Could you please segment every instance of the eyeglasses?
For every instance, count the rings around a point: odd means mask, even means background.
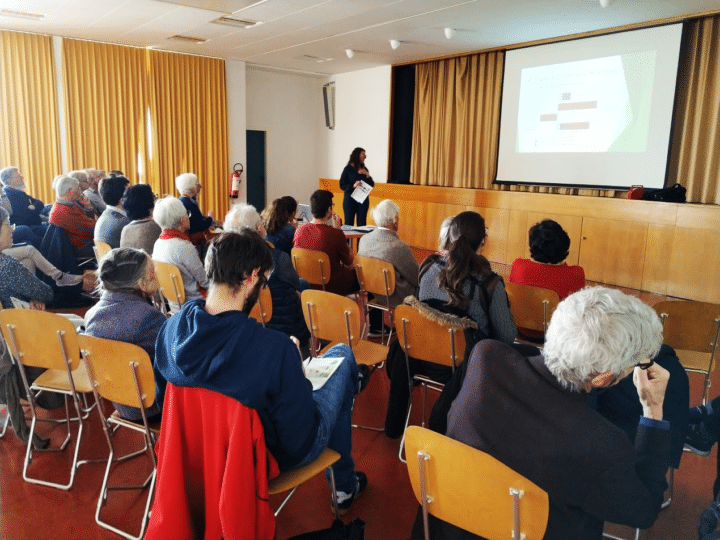
[[[649,368],[653,365],[654,365],[654,360],[650,360],[649,362],[641,363],[636,364],[636,367],[638,367],[643,370],[647,370]]]

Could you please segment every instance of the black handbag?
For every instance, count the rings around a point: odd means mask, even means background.
[[[672,186],[662,189],[644,189],[642,199],[651,201],[666,202],[682,203],[686,202],[686,188],[677,183]]]

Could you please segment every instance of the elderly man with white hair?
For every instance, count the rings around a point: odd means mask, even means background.
[[[268,282],[272,300],[272,318],[265,326],[297,338],[303,347],[307,344],[310,334],[305,322],[298,293],[308,288],[308,284],[305,280],[301,280],[293,266],[288,254],[276,248],[271,248],[274,268]],[[266,232],[261,217],[252,205],[241,203],[233,206],[226,216],[223,226],[224,231],[240,233],[245,229],[257,232],[261,237],[266,238]]]
[[[84,170],[88,177],[88,187],[84,190],[83,194],[95,209],[95,213],[99,216],[105,210],[106,206],[99,192],[99,182],[105,175],[105,171],[92,168],[89,168]]]
[[[203,233],[215,224],[213,211],[209,211],[208,216],[203,215],[197,203],[197,197],[203,187],[194,173],[184,173],[176,177],[175,181],[176,187],[180,195],[180,200],[185,207],[190,217],[190,227],[188,233],[195,243],[199,238],[198,233]]]
[[[447,413],[447,436],[486,452],[539,486],[549,494],[550,510],[545,540],[583,539],[593,540],[602,538],[604,521],[642,528],[649,528],[656,520],[667,484],[665,477],[670,443],[669,423],[663,419],[663,404],[669,376],[665,369],[652,361],[662,345],[662,325],[654,311],[638,299],[603,286],[584,289],[569,296],[559,304],[551,319],[542,356],[525,358],[509,345],[493,340],[483,340],[477,344],[467,362],[464,380]],[[586,394],[594,388],[608,388],[631,374],[643,409],[634,444],[627,435],[588,406]],[[478,538],[433,518],[432,528],[443,538]],[[422,529],[416,521],[415,533]]]
[[[187,232],[189,228],[189,216],[183,204],[176,198],[168,196],[157,201],[153,211],[153,218],[162,230],[153,248],[153,259],[158,261],[172,264],[176,266],[181,274],[185,291],[185,301],[202,298],[209,284],[206,272],[197,250],[191,242]],[[171,306],[172,310],[176,311],[179,306]]]
[[[94,243],[93,237],[96,220],[85,213],[76,203],[82,196],[78,180],[66,175],[59,175],[53,181],[53,185],[56,192],[56,200],[52,207],[49,217],[49,223],[65,230],[72,245],[76,257],[94,257],[93,247]]]
[[[358,255],[380,259],[391,263],[395,270],[396,277],[395,292],[389,298],[391,307],[399,305],[408,296],[417,294],[419,282],[418,276],[419,266],[409,246],[399,238],[397,233],[399,225],[399,207],[393,200],[384,200],[372,209],[372,216],[377,226],[374,230],[361,238],[359,247]],[[373,317],[374,314],[381,315],[381,310],[371,310],[371,316],[370,335],[381,335],[381,317]]]
[[[4,193],[8,200],[10,207],[10,220],[13,225],[24,225],[30,227],[35,227],[43,225],[44,217],[42,213],[45,206],[43,202],[27,194],[26,191],[27,187],[23,176],[20,172],[17,167],[9,166],[0,170],[0,183],[2,183]],[[8,202],[3,205],[7,208]]]

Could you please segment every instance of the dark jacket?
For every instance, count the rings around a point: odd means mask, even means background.
[[[274,247],[290,255],[293,247],[293,241],[296,229],[291,223],[286,223],[276,234],[267,234],[266,240],[274,245]]]
[[[10,202],[13,211],[10,217],[11,224],[20,225],[34,226],[42,224],[41,213],[45,206],[43,202],[30,196],[21,190],[6,186],[4,191]],[[32,210],[28,206],[33,206]]]
[[[300,281],[297,273],[292,265],[289,255],[275,247],[272,251],[274,268],[268,283],[272,299],[272,319],[266,323],[266,327],[297,337],[303,345],[308,341],[310,334],[305,322],[298,293],[300,289]]]
[[[213,223],[213,219],[211,217],[203,215],[195,199],[184,196],[179,199],[182,202],[189,214],[190,226],[188,233],[190,235],[204,231],[211,227]]]

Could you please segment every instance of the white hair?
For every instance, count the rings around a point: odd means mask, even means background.
[[[257,232],[258,224],[261,223],[261,218],[256,209],[251,205],[244,203],[240,203],[233,206],[226,216],[223,226],[223,230],[233,232],[240,233],[244,229],[248,229]]]
[[[377,226],[386,227],[395,223],[398,219],[400,208],[394,201],[388,199],[380,202],[372,211],[372,216]]]
[[[183,173],[175,178],[175,184],[177,189],[181,195],[184,195],[194,188],[196,185],[198,180],[197,176],[193,173]]]
[[[547,367],[563,387],[579,391],[596,375],[609,372],[619,376],[646,358],[653,358],[658,352],[662,343],[662,325],[655,311],[638,299],[627,295],[617,290],[603,287],[588,287],[569,296],[559,304],[553,315],[547,332],[543,353]]]
[[[79,185],[78,180],[74,178],[67,175],[59,175],[54,178],[53,183],[53,187],[56,193],[57,198],[64,198],[67,192],[73,189]]]
[[[18,168],[14,166],[9,166],[0,170],[0,182],[3,186],[7,186],[9,181],[12,177],[14,172],[18,171]]]
[[[80,182],[89,182],[89,176],[87,172],[83,170],[76,170],[69,172],[67,175],[78,180]]]
[[[156,202],[153,211],[153,220],[159,225],[161,229],[178,229],[181,219],[188,216],[187,210],[179,199],[171,196],[166,196]]]
[[[439,232],[439,250],[443,250],[447,249],[448,239],[449,232],[451,223],[455,216],[450,216],[445,218],[441,224]]]

